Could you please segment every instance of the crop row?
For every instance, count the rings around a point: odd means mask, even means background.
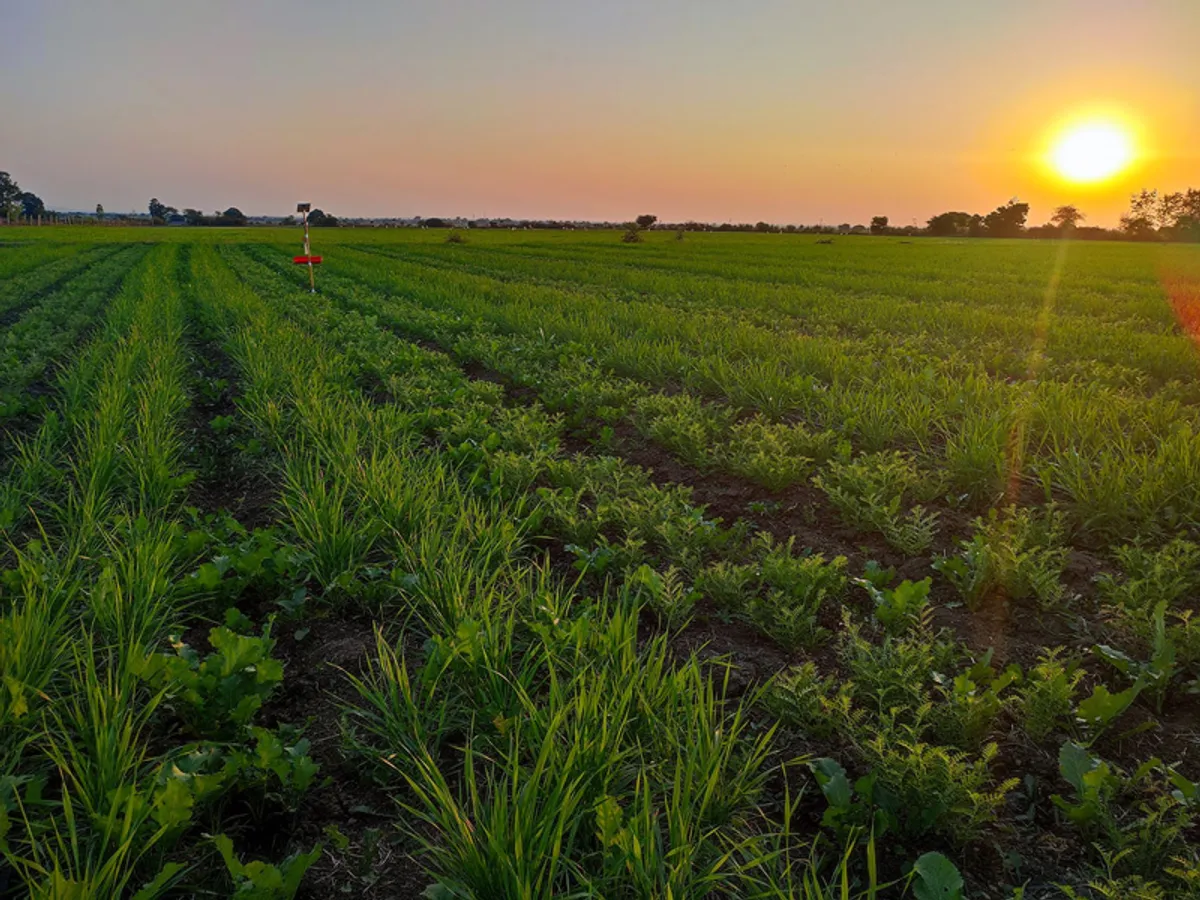
[[[6,281],[26,272],[34,270],[55,261],[80,254],[85,248],[77,244],[42,242],[5,247],[5,252],[0,255],[0,280]]]
[[[785,862],[794,837],[764,817],[773,736],[750,729],[747,702],[725,699],[722,687],[696,659],[673,663],[665,638],[638,642],[638,599],[628,590],[595,597],[578,595],[530,560],[527,541],[539,518],[523,493],[488,490],[473,469],[502,447],[484,448],[503,412],[493,391],[450,380],[451,368],[430,366],[431,356],[296,290],[240,270],[238,277],[197,256],[196,283],[211,286],[213,316],[222,316],[230,352],[244,376],[242,410],[281,458],[284,510],[328,603],[364,592],[389,620],[407,617],[428,648],[420,660],[404,659],[400,647],[409,646],[393,628],[381,628],[372,668],[356,685],[360,703],[349,710],[353,751],[374,766],[416,819],[414,834],[427,842],[427,863],[443,889],[473,896],[560,896],[580,893],[699,896],[716,891],[787,897],[811,871],[803,861]],[[399,403],[378,405],[345,379],[377,354]],[[546,454],[511,422],[500,442],[515,452]],[[432,425],[459,440],[431,453],[423,444],[426,427]]]
[[[206,856],[226,855],[231,873],[241,866],[226,836],[203,840],[200,833],[237,822],[239,805],[274,808],[305,787],[316,772],[302,745],[252,723],[258,706],[283,677],[268,634],[253,634],[244,618],[231,613],[209,635],[212,653],[202,657],[182,641],[183,630],[218,600],[195,568],[225,536],[214,523],[196,523],[184,504],[191,474],[183,462],[189,379],[185,302],[176,280],[179,248],[155,249],[125,280],[97,333],[58,380],[58,403],[34,436],[22,442],[0,490],[0,523],[7,537],[0,591],[0,873],[37,897],[160,897],[193,869],[207,876]]]
[[[584,363],[565,366],[562,361],[579,359],[570,349],[473,330],[470,321],[342,287],[326,278],[327,289],[352,309],[427,340],[437,341],[466,359],[495,366],[521,384],[532,385],[549,408],[567,411],[566,425],[632,408],[638,427],[697,464],[720,465],[770,484],[787,458],[780,444],[760,446],[752,429],[741,430],[724,457],[715,456],[704,434],[695,435],[694,424],[704,418],[705,409],[681,407],[671,398],[646,394],[630,383],[606,377]],[[976,520],[973,535],[953,553],[935,560],[934,567],[953,584],[971,609],[1003,602],[1060,610],[1069,599],[1061,578],[1067,560],[1062,517],[1053,511],[1043,516],[1012,507]],[[1100,580],[1100,601],[1087,611],[1094,617],[1103,605],[1112,637],[1136,658],[1172,659],[1151,693],[1164,697],[1171,684],[1200,676],[1200,632],[1193,626],[1184,599],[1196,576],[1196,561],[1177,540],[1156,553],[1130,547],[1116,553],[1125,572],[1156,571],[1158,581],[1135,603],[1134,591],[1124,590],[1119,603],[1110,603],[1116,581],[1108,575]],[[898,508],[906,493],[919,489],[921,481],[899,456],[846,458],[832,435],[792,434],[813,457],[823,450],[832,460],[816,480],[833,506],[858,528],[878,530],[900,550],[911,553],[928,547],[935,517],[918,508],[901,517]],[[743,599],[732,606],[759,611],[759,623],[779,641],[794,646],[818,637],[817,610],[769,610]],[[642,558],[604,548],[603,556],[626,566],[642,563]],[[1181,585],[1176,590],[1165,587],[1173,578]],[[755,581],[743,575],[744,585]]]
[[[63,358],[95,320],[124,275],[146,252],[145,248],[131,247],[94,263],[47,294],[9,326],[0,337],[0,420],[36,410],[40,398],[32,390],[33,386],[47,377],[50,367]]]
[[[0,320],[7,323],[15,320],[25,308],[35,302],[39,297],[52,291],[58,286],[96,262],[118,252],[122,248],[112,245],[99,245],[82,248],[74,248],[74,252],[38,255],[36,264],[0,281]]]
[[[831,805],[824,824],[844,840],[863,824],[887,829],[898,847],[933,839],[953,845],[978,842],[1002,820],[1004,806],[1022,798],[1015,781],[995,781],[990,769],[999,758],[1009,772],[1023,763],[1043,771],[1058,745],[1063,779],[1073,785],[1079,765],[1103,770],[1108,780],[1102,799],[1063,794],[1063,803],[1088,806],[1090,819],[1082,838],[1103,821],[1115,853],[1138,847],[1146,832],[1162,824],[1161,817],[1126,816],[1121,805],[1139,796],[1158,805],[1172,824],[1126,868],[1146,873],[1182,852],[1192,813],[1187,803],[1172,798],[1173,785],[1190,785],[1179,771],[1155,761],[1131,776],[1097,754],[1114,748],[1112,724],[1153,695],[1153,674],[1133,673],[1129,687],[1114,693],[1060,651],[1048,650],[1027,673],[994,670],[987,657],[973,659],[928,621],[928,584],[893,583],[894,575],[869,566],[854,583],[869,611],[863,618],[848,613],[828,672],[807,664],[772,682],[759,700],[809,741],[838,755],[812,762],[815,777]],[[539,526],[565,541],[588,536],[586,519],[611,514],[620,493],[635,494],[639,480],[611,462],[604,479],[575,494],[562,491],[563,475],[579,483],[589,466],[597,472],[602,462],[558,457],[538,409],[505,409],[490,384],[471,384],[439,357],[393,339],[355,311],[339,311],[322,297],[311,297],[240,253],[226,254],[241,280],[299,324],[304,333],[324,335],[347,353],[337,371],[386,389],[389,416],[399,407],[411,427],[436,433],[447,454],[515,500],[512,488],[537,487]],[[692,519],[689,511],[664,509],[657,532],[674,538],[638,542],[638,519],[619,521],[616,531],[636,538],[614,547],[595,527],[578,555],[583,569],[617,574],[621,593],[641,598],[669,624],[685,618],[700,593],[761,617],[776,634],[820,640],[820,610],[844,599],[853,581],[843,562],[796,555],[791,548],[759,542],[756,559],[744,563],[738,537],[714,526],[701,530],[702,542],[670,527],[672,518]],[[396,758],[422,757],[410,734],[438,734],[412,707],[422,698],[406,678],[381,696],[379,683],[366,695],[376,713],[394,715],[396,703],[404,705],[405,724],[378,724],[392,740],[408,740]],[[423,595],[432,581],[470,565],[473,558],[443,552],[443,568],[401,561],[391,575],[406,591]],[[427,805],[450,805],[454,792],[405,772]],[[467,653],[489,667],[513,654],[472,638]],[[1020,564],[992,560],[1001,570],[1037,580],[1038,555],[1025,553]],[[1031,526],[991,526],[997,548],[1021,542],[1005,532]],[[377,569],[374,543],[359,542],[358,565]],[[1138,594],[1134,577],[1111,579],[1111,590]],[[384,656],[379,669],[398,680],[405,668]],[[471,694],[474,705],[511,695],[491,687],[486,695]],[[473,622],[467,633],[488,636],[505,628]],[[867,774],[853,790],[844,765]],[[1177,703],[1181,668],[1166,677]],[[372,457],[361,447],[338,453],[356,460]],[[325,433],[318,445],[340,435],[323,415]],[[438,619],[454,612],[443,597],[436,603]],[[502,724],[515,712],[503,704],[495,709]],[[527,675],[506,675],[506,683],[525,684]],[[357,497],[355,520],[371,505]],[[310,535],[329,533],[328,525],[307,529]],[[478,808],[461,812],[477,823]],[[452,713],[439,704],[438,721]]]
[[[717,273],[696,274],[692,256],[660,271],[640,248],[636,258],[590,262],[514,251],[497,247],[356,245],[422,267],[476,275],[487,279],[555,289],[567,296],[589,294],[620,302],[650,298],[677,308],[735,310],[748,322],[799,335],[810,334],[884,343],[878,348],[899,354],[914,354],[957,367],[983,365],[994,376],[1024,378],[1030,349],[1038,340],[1045,343],[1046,365],[1042,377],[1064,381],[1075,375],[1148,392],[1174,380],[1192,381],[1197,367],[1177,324],[1161,301],[1161,285],[1122,285],[1129,293],[1078,289],[1081,272],[1069,266],[1073,247],[1044,271],[1028,264],[1039,280],[1022,286],[1007,278],[988,285],[989,270],[974,271],[970,281],[958,281],[945,269],[916,278],[896,270],[883,290],[856,289],[856,280],[864,276],[858,259],[831,273],[831,281],[816,288],[771,281],[730,261],[722,261]],[[811,271],[812,259],[799,268],[793,259],[791,273]],[[1039,324],[1039,314],[1049,305],[1050,317]],[[1130,308],[1129,295],[1138,299]]]
[[[454,275],[417,278],[404,269],[358,257],[339,260],[339,269],[397,304],[415,305],[460,320],[451,327],[461,331],[492,329],[495,360],[542,356],[537,364],[577,370],[580,383],[617,374],[665,391],[682,384],[686,393],[655,401],[665,422],[659,434],[707,466],[733,453],[746,458],[733,471],[761,476],[773,488],[809,479],[814,463],[830,453],[826,431],[870,454],[896,447],[913,453],[917,465],[913,495],[922,502],[947,494],[950,502],[985,506],[1011,496],[1014,483],[1063,505],[1076,540],[1088,545],[1195,528],[1200,512],[1195,476],[1200,459],[1200,440],[1175,401],[1134,399],[1102,388],[1031,382],[1008,384],[981,377],[959,377],[878,361],[875,370],[839,375],[838,367],[861,368],[862,354],[830,346],[819,360],[812,342],[794,342],[806,356],[800,364],[779,358],[784,342],[733,320],[670,317],[650,304],[573,303],[521,289],[464,283]],[[630,402],[596,397],[619,416]],[[627,381],[617,390],[637,394],[640,387]],[[747,420],[742,410],[762,413]],[[787,371],[804,366],[805,375]]]

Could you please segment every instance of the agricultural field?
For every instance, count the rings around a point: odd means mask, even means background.
[[[595,232],[383,230],[314,229],[318,292],[310,294],[295,229],[3,228],[0,237],[0,898],[219,897],[260,898],[899,898],[1200,898],[1200,298],[1200,247],[1084,242],[914,239],[649,232],[642,244]]]

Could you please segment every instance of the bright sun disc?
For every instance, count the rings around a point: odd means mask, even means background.
[[[1054,168],[1062,177],[1075,182],[1095,182],[1117,174],[1129,164],[1133,157],[1132,142],[1127,132],[1119,126],[1111,123],[1088,123],[1071,128],[1058,140],[1051,152],[1051,161]]]

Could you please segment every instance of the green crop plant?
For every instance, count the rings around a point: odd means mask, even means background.
[[[202,737],[223,737],[247,725],[283,677],[282,663],[270,655],[274,645],[268,625],[260,637],[239,634],[226,624],[209,631],[208,640],[214,650],[204,658],[190,646],[177,639],[173,641],[174,654],[161,653],[148,657],[136,674],[163,693],[193,734]],[[235,610],[231,610],[226,620],[239,628],[247,625]]]
[[[1114,870],[1145,878],[1158,877],[1166,865],[1187,847],[1187,833],[1194,823],[1197,809],[1195,784],[1154,758],[1142,764],[1129,774],[1094,755],[1085,747],[1067,741],[1059,752],[1060,775],[1073,788],[1070,796],[1055,794],[1052,798],[1055,805],[1072,824],[1095,841],[1097,849],[1115,864]]]
[[[999,673],[991,664],[992,651],[990,650],[953,678],[935,673],[934,678],[943,700],[934,706],[932,714],[935,720],[934,730],[953,746],[970,750],[978,750],[992,733],[997,719],[1016,704],[1017,698],[1007,690],[1022,679],[1019,665],[1011,664]]]
[[[961,492],[967,501],[977,506],[999,498],[1005,491],[1008,465],[1008,450],[1012,432],[1012,424],[1004,413],[988,410],[966,415],[961,422],[947,422],[942,426],[944,430],[946,476],[952,491]]]
[[[934,567],[951,581],[973,609],[993,597],[1017,602],[1033,598],[1042,608],[1053,608],[1063,602],[1065,593],[1060,577],[1066,564],[1067,550],[1061,543],[1063,525],[1061,514],[1051,510],[1041,519],[1028,509],[1010,507],[1002,513],[991,510],[986,518],[979,518],[974,522],[975,533],[971,540],[961,542],[959,555],[939,558]]]
[[[911,459],[897,453],[878,453],[846,462],[832,462],[813,480],[849,524],[879,532],[894,546],[905,553],[916,554],[930,546],[936,533],[937,514],[917,505],[903,512],[906,496],[924,491],[924,484]]]
[[[1139,681],[1128,688],[1116,693],[1111,693],[1105,684],[1101,683],[1095,686],[1090,696],[1080,701],[1075,708],[1075,719],[1094,739],[1113,724],[1135,701],[1144,687],[1144,683]]]
[[[866,591],[873,602],[875,618],[885,630],[893,634],[901,633],[922,623],[928,608],[928,597],[932,581],[929,577],[915,583],[907,580],[892,588],[878,584],[869,578],[856,578],[855,583]]]
[[[1019,784],[1016,778],[996,782],[991,773],[991,764],[999,751],[996,744],[988,744],[972,755],[923,742],[906,726],[889,724],[885,719],[883,732],[858,744],[858,750],[875,778],[875,786],[890,798],[898,832],[909,837],[919,837],[932,832],[958,844],[966,844],[979,838],[997,819],[1006,797]]]
[[[299,890],[305,872],[319,859],[322,850],[319,846],[310,851],[294,853],[276,865],[256,860],[245,864],[236,856],[232,840],[225,835],[220,834],[213,837],[213,842],[221,856],[234,884],[233,897],[239,900],[291,900]]]
[[[760,557],[756,574],[757,592],[749,596],[744,607],[746,615],[765,632],[790,648],[811,646],[825,635],[825,630],[820,623],[821,613],[844,595],[848,582],[845,572],[847,561],[845,557],[837,557],[827,562],[822,555],[796,554],[794,540],[778,545],[766,534],[757,541],[754,551]]]
[[[1022,726],[1032,741],[1041,742],[1071,720],[1076,692],[1085,674],[1077,659],[1062,659],[1063,647],[1050,649],[1039,658],[1036,665],[1030,669],[1018,690]]]
[[[926,715],[934,674],[956,666],[958,653],[956,646],[925,630],[916,630],[901,636],[887,635],[877,644],[868,639],[860,626],[848,623],[840,650],[840,655],[856,686],[855,694],[860,701],[869,702],[873,710],[882,715],[894,710],[905,716]]]
[[[1100,594],[1107,604],[1130,614],[1150,612],[1161,602],[1173,606],[1200,588],[1200,546],[1181,538],[1175,538],[1156,550],[1135,545],[1120,547],[1115,554],[1122,573],[1118,576],[1102,572],[1096,579]]]
[[[672,567],[661,573],[643,564],[627,576],[622,589],[632,598],[637,598],[663,618],[669,628],[680,628],[685,624],[699,596],[697,592],[683,583],[677,570]]]
[[[833,676],[821,677],[815,663],[810,661],[780,673],[768,684],[762,700],[767,709],[785,723],[799,729],[802,733],[820,737],[829,737],[839,730],[856,725],[865,713],[853,707],[854,683],[844,681],[840,682]]]
[[[1153,631],[1146,659],[1136,659],[1117,649],[1106,645],[1097,645],[1094,650],[1100,658],[1138,685],[1153,698],[1157,712],[1161,713],[1170,685],[1178,673],[1176,648],[1166,624],[1166,601],[1159,601],[1151,617]]]

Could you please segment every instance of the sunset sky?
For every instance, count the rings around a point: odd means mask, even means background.
[[[288,214],[302,198],[336,215],[446,215],[626,219],[645,211],[669,220],[858,223],[880,213],[903,225],[952,208],[985,213],[1014,195],[1033,204],[1031,225],[1047,220],[1055,204],[1076,202],[1095,224],[1114,225],[1132,189],[1200,187],[1200,0],[819,0],[607,0],[443,0],[436,2],[277,0],[120,0],[0,0],[5,49],[0,56],[0,167],[53,208],[144,210],[151,195],[179,208],[238,206],[248,214]],[[1127,172],[1099,186],[1070,186],[1041,164],[1051,135],[1069,118],[1094,111],[1119,117],[1134,131],[1139,158]]]

